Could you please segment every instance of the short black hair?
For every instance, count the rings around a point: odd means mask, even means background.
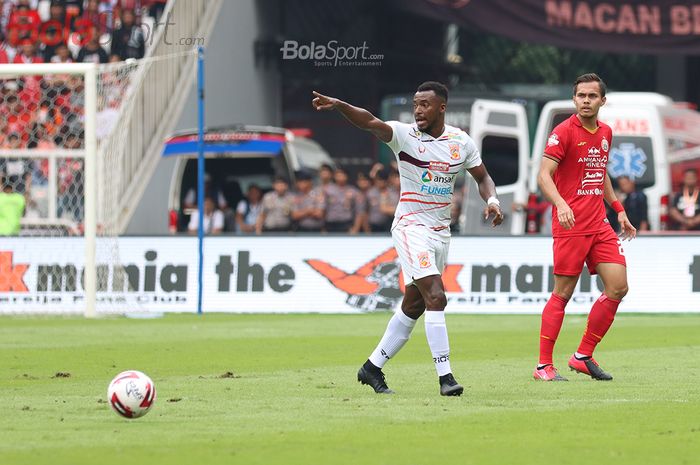
[[[582,83],[595,82],[599,82],[600,93],[603,98],[606,94],[607,87],[603,80],[595,73],[587,73],[578,77],[575,81],[573,85],[573,91],[575,96],[578,84]]]
[[[684,174],[691,172],[695,174],[696,175],[698,174],[698,170],[695,168],[688,168],[684,170]]]
[[[448,97],[448,91],[447,87],[443,84],[439,82],[435,81],[426,81],[419,85],[416,92],[433,91],[436,95],[440,97],[447,103]]]

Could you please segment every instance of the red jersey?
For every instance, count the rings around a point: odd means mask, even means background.
[[[553,237],[578,236],[595,234],[609,229],[603,195],[608,155],[612,140],[612,132],[609,126],[599,121],[597,130],[593,133],[584,128],[575,113],[567,120],[555,127],[548,140],[544,152],[546,156],[557,161],[559,165],[553,176],[553,180],[559,193],[573,211],[575,221],[573,229],[565,230],[557,220],[557,208],[553,207],[553,220],[552,227]]]

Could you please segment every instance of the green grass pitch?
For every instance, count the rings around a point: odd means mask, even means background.
[[[567,315],[554,358],[569,383],[541,383],[530,379],[536,359],[539,317],[448,315],[453,371],[466,390],[462,398],[441,398],[421,322],[406,347],[386,368],[388,383],[398,394],[382,397],[356,382],[356,372],[382,334],[389,314],[369,315],[170,315],[158,320],[2,317],[0,328],[0,465],[214,464],[516,464],[700,464],[700,315],[620,315],[596,355],[601,365],[616,377],[611,383],[597,382],[565,370],[566,360],[577,345],[585,323],[584,316]],[[114,415],[105,401],[107,384],[115,374],[124,369],[141,369],[155,380],[158,396],[154,409],[144,418],[130,421]]]

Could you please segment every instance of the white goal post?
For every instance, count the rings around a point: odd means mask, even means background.
[[[96,296],[97,288],[96,265],[97,209],[97,148],[96,129],[97,107],[97,65],[90,63],[52,63],[48,64],[8,64],[0,65],[0,79],[22,79],[33,76],[44,76],[67,75],[83,77],[84,112],[82,118],[84,136],[82,149],[72,149],[69,153],[72,157],[83,158],[83,176],[84,215],[83,224],[85,247],[85,270],[84,274],[85,308],[85,317],[96,317]],[[28,158],[39,157],[43,155],[41,151],[21,150],[10,151],[2,150],[0,156],[24,155]],[[42,223],[50,227],[52,220],[57,224],[61,223],[52,209]],[[55,192],[48,191],[52,206]],[[55,166],[55,156],[61,154],[54,150],[51,154]],[[55,183],[55,172],[51,178]]]

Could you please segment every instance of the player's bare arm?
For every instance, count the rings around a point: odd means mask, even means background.
[[[557,209],[557,218],[561,226],[568,230],[573,228],[575,222],[574,213],[560,194],[557,189],[553,179],[553,175],[559,165],[557,161],[544,154],[538,175],[538,185],[545,196]]]
[[[483,163],[468,170],[477,183],[480,195],[488,204],[484,210],[484,220],[486,220],[493,215],[492,227],[498,226],[503,222],[504,216],[499,204],[497,202],[497,195],[494,181],[491,178]],[[492,199],[496,199],[496,201],[489,201]]]
[[[620,227],[621,236],[622,240],[630,240],[636,237],[636,229],[630,222],[624,210],[618,212],[618,220]],[[606,173],[604,181],[604,198],[607,203],[614,208],[613,204],[618,201],[608,174]]]
[[[383,142],[387,143],[391,141],[393,134],[392,127],[363,108],[356,107],[336,98],[323,95],[313,90],[314,98],[311,103],[317,111],[327,110],[336,110],[343,115],[346,119],[359,128],[370,132]]]

